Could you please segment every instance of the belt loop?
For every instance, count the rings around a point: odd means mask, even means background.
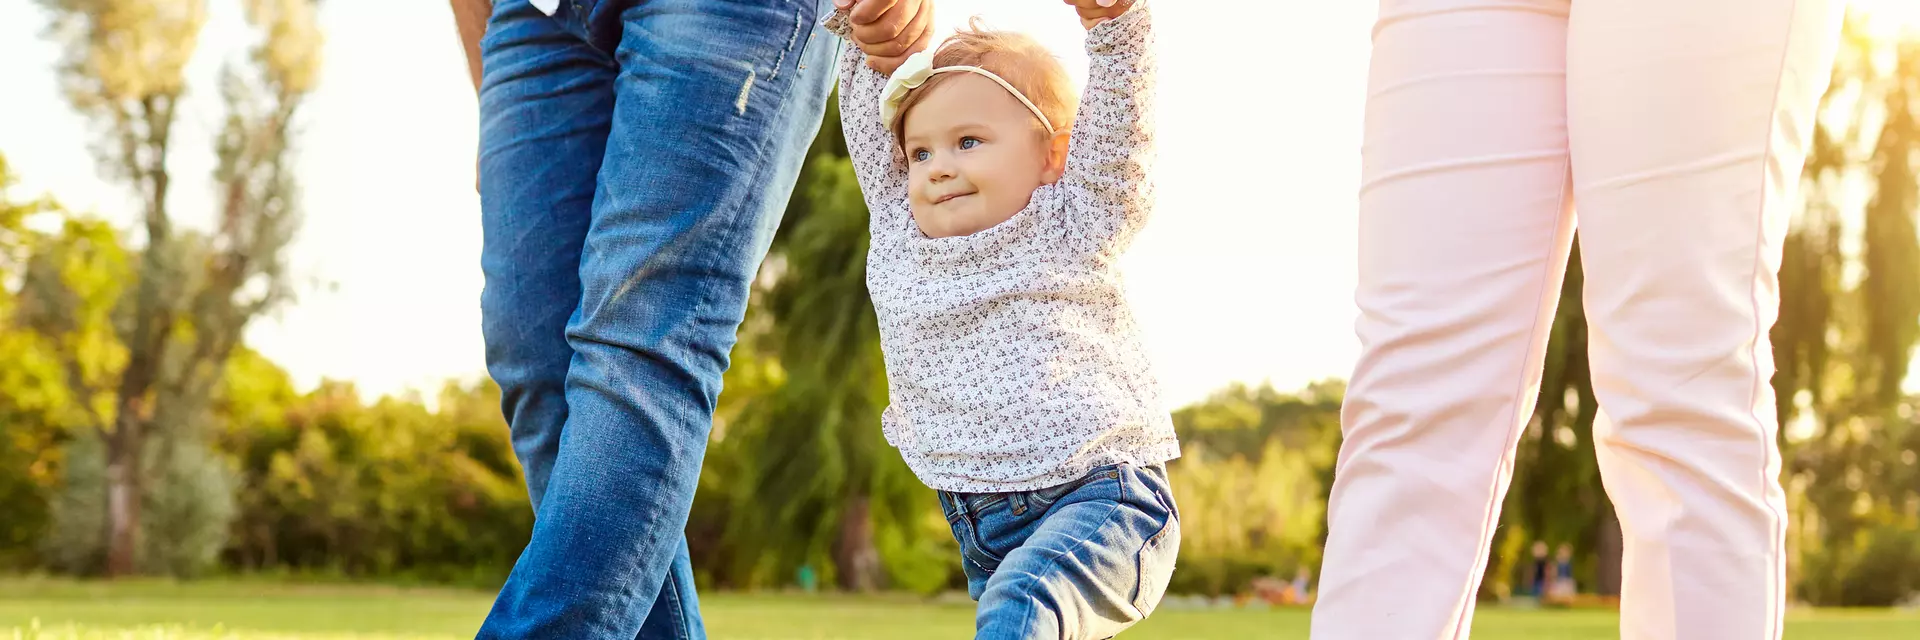
[[[1027,493],[1023,492],[1015,492],[1008,494],[1008,498],[1012,514],[1016,516],[1023,515],[1027,509]]]

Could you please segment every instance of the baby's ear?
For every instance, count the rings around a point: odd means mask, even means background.
[[[1048,159],[1043,180],[1044,184],[1054,184],[1064,175],[1067,158],[1070,147],[1070,132],[1062,131],[1052,137],[1048,146]]]

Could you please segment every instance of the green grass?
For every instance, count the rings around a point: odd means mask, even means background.
[[[89,638],[140,640],[201,640],[470,638],[490,605],[490,594],[472,591],[340,585],[298,585],[261,581],[93,583],[34,579],[0,579],[0,640]],[[907,596],[867,597],[713,594],[702,597],[709,635],[716,640],[823,640],[970,639],[972,607],[968,603],[935,602]],[[1135,640],[1233,638],[1306,638],[1307,618],[1305,610],[1165,610],[1121,637]],[[1477,616],[1475,639],[1613,639],[1619,637],[1612,612],[1565,612],[1483,609]],[[1920,613],[1887,611],[1796,612],[1789,622],[1788,637],[1798,640],[1888,640],[1920,637]]]

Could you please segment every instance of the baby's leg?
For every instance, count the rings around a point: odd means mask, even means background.
[[[1162,598],[1174,567],[1180,539],[1178,519],[1163,465],[1144,468],[1124,466],[1100,470],[1045,507],[1045,515],[1028,540],[1008,553],[986,583],[977,614],[977,640],[1098,640],[1112,637],[1147,616]]]

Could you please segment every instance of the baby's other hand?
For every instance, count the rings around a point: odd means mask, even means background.
[[[1120,16],[1130,9],[1135,0],[1064,0],[1065,4],[1074,6],[1078,14],[1083,27],[1089,30],[1101,23]]]

